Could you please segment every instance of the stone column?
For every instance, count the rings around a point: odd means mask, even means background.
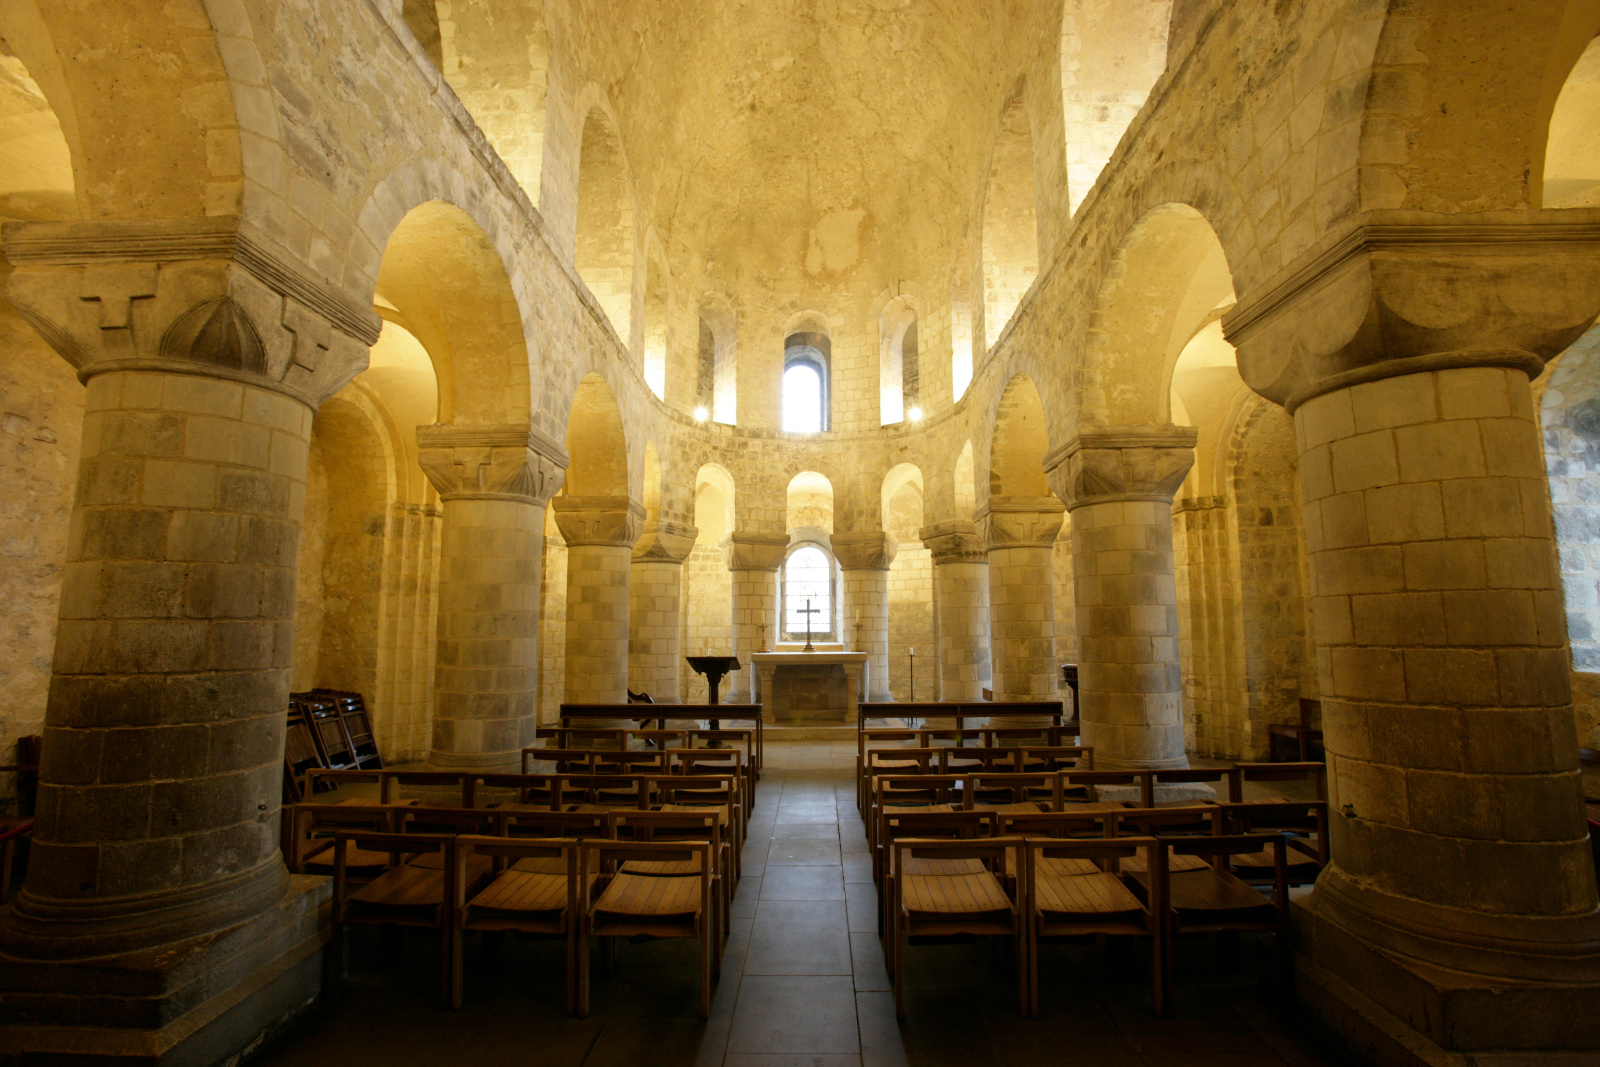
[[[324,885],[287,876],[277,847],[284,725],[291,663],[295,573],[312,420],[317,407],[362,368],[380,327],[371,310],[334,292],[263,235],[251,232],[248,257],[239,218],[6,225],[7,297],[87,382],[82,449],[60,600],[60,623],[46,719],[35,832],[26,884],[0,922],[0,997],[83,1059],[109,1059],[131,1046],[168,1048],[188,1032],[169,1020],[212,1017],[241,1043],[206,1055],[228,1057],[315,995]],[[248,1013],[230,1015],[237,982],[258,972],[283,978],[254,987]],[[0,1057],[18,1050],[0,1040]]]
[[[433,770],[515,770],[521,766],[521,748],[535,744],[538,703],[539,606],[545,506],[563,480],[567,458],[563,447],[528,426],[425,426],[417,428],[420,464],[440,496],[443,514],[435,676],[435,709],[428,763]]]
[[[650,694],[656,703],[680,703],[680,647],[683,562],[693,548],[699,530],[692,526],[660,521],[646,523],[643,532],[633,549],[630,582],[629,688]]]
[[[888,574],[899,545],[882,532],[865,533],[836,533],[832,538],[832,548],[842,571],[844,648],[868,652],[868,701],[891,701],[888,672]],[[856,647],[857,617],[860,621],[861,647]]]
[[[1081,711],[1082,742],[1095,748],[1095,764],[1110,769],[1187,767],[1181,703],[1181,674],[1171,512],[1172,499],[1192,464],[1196,431],[1190,427],[1148,426],[1087,429],[1045,458],[1053,489],[1071,510]]]
[[[757,685],[750,653],[775,648],[777,636],[777,572],[789,545],[788,537],[737,532],[730,536],[728,546],[728,568],[731,573],[733,633],[733,654],[742,662],[741,670],[731,673],[727,700],[731,703],[754,703],[753,691]]]
[[[974,701],[982,699],[982,690],[991,678],[989,587],[988,560],[983,540],[972,522],[957,520],[924,527],[919,535],[931,553],[935,578],[938,643],[936,667],[943,701]],[[929,721],[937,726],[954,726],[953,718]]]
[[[1333,236],[1341,255],[1312,255],[1283,268],[1287,281],[1242,304],[1225,319],[1246,383],[1293,412],[1301,457],[1316,644],[1329,771],[1332,860],[1300,914],[1302,996],[1333,1026],[1387,1049],[1363,1021],[1379,1004],[1418,1060],[1485,1049],[1600,1048],[1600,1028],[1572,1023],[1600,1012],[1600,916],[1579,780],[1563,607],[1542,449],[1527,384],[1547,360],[1580,336],[1600,310],[1600,211],[1434,216],[1416,212],[1371,212]]]
[[[627,703],[631,556],[645,519],[642,506],[625,497],[584,497],[560,496],[552,502],[555,519],[568,548],[567,589],[566,703]]]
[[[1055,656],[1053,546],[1062,524],[1065,507],[1053,498],[992,498],[979,515],[978,527],[988,546],[988,562],[994,699],[998,702],[1046,700],[1056,697],[1059,668]],[[1031,717],[1003,719],[1005,725],[1051,725],[1050,717]]]

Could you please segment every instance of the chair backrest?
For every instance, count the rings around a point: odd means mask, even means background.
[[[742,773],[745,766],[744,755],[740,750],[731,748],[708,749],[669,748],[663,750],[667,764],[667,770],[672,773],[691,774],[700,773],[699,768],[730,768],[733,773]]]
[[[1028,837],[1069,838],[1114,836],[1116,812],[1079,812],[1066,811],[1047,813],[999,813],[999,833],[1007,835],[1022,835]]]
[[[454,869],[453,873],[454,911],[458,922],[464,917],[465,895],[468,880],[466,874],[468,865],[475,856],[489,857],[498,871],[523,859],[561,859],[568,878],[568,906],[580,901],[578,874],[579,841],[561,838],[512,838],[463,834],[454,839]]]
[[[663,803],[731,803],[737,788],[737,776],[728,774],[664,774],[644,776],[644,780],[651,783],[659,800]]]
[[[945,748],[915,748],[871,749],[866,752],[866,761],[863,767],[863,773],[870,775],[885,773],[901,774],[910,773],[905,767],[884,766],[896,763],[915,763],[922,773],[933,773]]]
[[[997,837],[999,822],[995,812],[973,810],[949,812],[885,812],[880,815],[880,844],[887,845],[901,837],[954,838],[968,839],[983,836]]]
[[[962,748],[949,747],[940,749],[938,768],[939,773],[970,773],[970,765],[976,765],[991,773],[1004,773],[1019,771],[1018,755],[1022,749],[1014,748]]]
[[[1004,797],[1009,803],[1018,803],[1038,798],[1042,794],[1048,794],[1052,811],[1062,810],[1062,777],[1056,773],[970,773],[965,776],[962,788],[963,807],[968,808],[986,798]]]
[[[375,852],[388,852],[391,857],[391,866],[398,866],[403,856],[442,854],[444,858],[445,885],[439,901],[440,907],[439,922],[450,909],[443,906],[453,897],[454,869],[453,861],[454,835],[406,834],[340,830],[334,836],[333,908],[335,921],[347,919],[349,880],[347,874],[347,858],[352,848]]]
[[[1062,772],[1065,786],[1088,786],[1090,799],[1097,799],[1099,789],[1108,786],[1132,786],[1140,789],[1140,806],[1147,808],[1154,806],[1154,793],[1151,772],[1146,770],[1111,771],[1107,770],[1073,770]]]
[[[568,777],[560,774],[475,774],[470,795],[476,804],[504,803],[509,792],[511,802],[522,804],[547,803],[553,811],[563,807],[563,792]]]
[[[1232,767],[1154,769],[1149,772],[1153,789],[1163,785],[1190,784],[1211,784],[1219,787],[1219,792],[1227,796],[1232,796],[1236,788],[1234,784],[1238,776],[1237,771]]]
[[[987,837],[932,839],[897,835],[888,843],[896,855],[894,870],[905,870],[904,859],[908,856],[919,859],[960,860],[980,860],[993,871],[1003,870],[1006,853],[1014,850],[1020,853],[1028,843],[1021,837]]]
[[[1243,762],[1234,765],[1235,776],[1230,780],[1230,801],[1244,802],[1243,789],[1246,783],[1300,781],[1313,783],[1317,800],[1327,800],[1327,768],[1325,763],[1319,762]]]
[[[501,836],[502,816],[497,810],[482,808],[451,808],[407,805],[396,809],[396,830],[410,834],[472,834]]]
[[[378,805],[322,804],[311,802],[302,802],[289,807],[287,821],[288,831],[281,843],[286,865],[293,872],[298,872],[306,861],[331,846],[331,838],[340,831],[361,831],[379,833],[394,832],[394,808]]]
[[[622,840],[624,829],[631,831],[631,839],[637,841],[710,841],[720,843],[719,825],[715,814],[702,815],[686,812],[637,811],[611,811],[606,818],[609,838]]]
[[[1323,801],[1294,802],[1290,801],[1267,801],[1263,802],[1220,804],[1222,833],[1231,834],[1251,834],[1287,832],[1316,836],[1314,845],[1305,841],[1291,842],[1291,846],[1310,855],[1321,865],[1328,861],[1327,806]]]
[[[501,811],[500,826],[505,837],[520,838],[603,838],[612,836],[607,821],[609,812],[521,811]]]
[[[1179,807],[1128,809],[1107,813],[1115,817],[1111,825],[1116,836],[1128,834],[1145,836],[1156,835],[1216,835],[1222,831],[1222,809],[1214,803]]]
[[[874,778],[877,788],[874,797],[881,802],[893,804],[918,803],[948,804],[956,800],[956,791],[961,788],[964,779],[962,775],[906,774],[881,774]]]
[[[939,747],[960,746],[968,741],[976,741],[985,746],[984,735],[992,731],[974,728],[966,729],[944,728],[930,728],[925,726],[917,732],[921,735],[918,744],[923,747]]]
[[[1162,847],[1160,840],[1151,836],[1136,836],[1112,838],[1078,837],[1063,839],[1052,838],[1042,839],[1030,834],[1026,839],[1030,860],[1044,859],[1067,859],[1090,860],[1111,873],[1118,873],[1122,860],[1131,858],[1141,851],[1145,852],[1146,870],[1155,870],[1159,861],[1156,854]],[[1028,868],[1030,879],[1038,870],[1034,862],[1029,862]]]
[[[1021,765],[1025,766],[1034,761],[1045,761],[1054,769],[1093,770],[1093,746],[1055,745],[1038,746],[1028,745],[1022,749]]]
[[[701,864],[701,876],[708,886],[713,868],[713,845],[705,841],[684,841],[678,842],[646,841],[583,840],[579,843],[581,876],[586,879],[591,873],[600,873],[611,865],[633,861],[648,862],[678,862],[696,858]]]

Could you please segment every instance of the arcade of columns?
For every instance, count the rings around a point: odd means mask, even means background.
[[[622,702],[629,688],[682,699],[690,651],[749,653],[777,642],[778,573],[793,540],[787,485],[817,471],[833,486],[823,527],[840,570],[841,618],[860,621],[875,700],[895,695],[902,644],[927,645],[927,681],[941,700],[1052,698],[1059,662],[1079,663],[1084,740],[1100,767],[1180,767],[1196,751],[1259,755],[1266,725],[1315,695],[1323,706],[1334,861],[1297,913],[1298,995],[1353,1043],[1386,1063],[1493,1050],[1600,1049],[1600,906],[1575,754],[1573,542],[1556,524],[1545,432],[1568,417],[1600,309],[1600,207],[1547,207],[1529,190],[1563,82],[1600,27],[1600,12],[1580,3],[1503,5],[1467,34],[1453,5],[1361,2],[1224,20],[1201,4],[1176,4],[1160,28],[1166,67],[1138,90],[1119,148],[1061,156],[1073,116],[1062,84],[1066,11],[1012,16],[974,48],[1016,78],[973,92],[972,238],[945,237],[938,278],[896,264],[849,282],[866,237],[817,223],[794,294],[741,295],[737,341],[683,339],[717,317],[683,264],[675,282],[643,187],[656,144],[628,140],[654,104],[598,89],[625,59],[596,6],[549,5],[543,150],[531,155],[504,133],[464,65],[459,85],[438,72],[474,44],[448,21],[417,22],[409,4],[296,5],[317,11],[333,39],[365,42],[385,107],[407,118],[387,148],[361,136],[377,120],[306,27],[275,19],[271,4],[177,2],[129,27],[123,67],[63,62],[100,41],[88,16],[20,0],[0,15],[9,60],[71,151],[68,208],[6,200],[6,383],[60,398],[29,419],[82,423],[53,477],[17,459],[59,514],[38,531],[57,569],[28,581],[55,618],[35,713],[5,728],[45,735],[37,827],[26,884],[0,920],[0,1059],[19,1048],[163,1055],[199,1038],[238,1048],[305,1007],[327,935],[326,884],[289,876],[277,853],[284,706],[290,688],[352,679],[372,694],[382,740],[438,768],[508,768],[554,702]],[[924,420],[881,420],[878,330],[899,270],[918,303]],[[832,429],[789,438],[777,428],[783,342],[802,331],[832,336]],[[118,89],[135,114],[168,117],[135,151],[109,104],[119,71],[137,70],[141,48],[191,56],[182,76]],[[991,202],[1027,177],[1030,264],[1007,265],[1006,214]],[[319,178],[305,130],[347,149]],[[696,419],[697,380],[738,389]],[[1494,121],[1442,119],[1459,92]],[[734,674],[726,700],[749,701],[752,671]],[[1275,506],[1256,477],[1299,489]],[[897,623],[899,604],[917,603],[926,623]]]

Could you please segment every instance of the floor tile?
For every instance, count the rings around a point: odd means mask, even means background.
[[[841,864],[841,847],[838,839],[803,839],[781,840],[774,839],[763,860],[769,868],[766,875],[771,876],[773,867],[792,865],[832,865],[837,866]]]
[[[858,1031],[854,988],[849,976],[827,977],[746,976],[742,982],[739,1001],[727,1048],[729,1054],[843,1053],[859,1054],[861,1046]]]
[[[850,975],[852,971],[851,948],[848,934],[840,928],[844,915],[844,907],[840,901],[763,901],[759,904],[743,966],[745,975]]]
[[[762,880],[759,900],[817,900],[840,901],[846,899],[841,867],[822,865],[779,865],[769,866]]]

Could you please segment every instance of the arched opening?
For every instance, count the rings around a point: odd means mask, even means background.
[[[521,425],[528,422],[531,410],[530,367],[520,308],[500,255],[479,226],[461,209],[441,201],[429,201],[412,209],[391,234],[380,263],[375,303],[393,310],[425,349],[437,376],[439,422],[449,424]]]
[[[476,4],[443,20],[438,17],[435,0],[404,0],[403,14],[425,49],[432,55],[453,90],[534,204],[539,205],[545,134],[546,95],[548,80],[548,41],[543,3],[500,3]]]
[[[85,390],[68,361],[50,347],[3,294],[13,267],[0,255],[0,385],[0,479],[7,487],[7,503],[0,510],[0,591],[7,606],[0,616],[0,639],[8,653],[0,668],[0,688],[7,710],[0,731],[0,763],[12,763],[16,738],[41,734],[58,623],[62,570],[55,563],[66,558],[76,470],[80,460]],[[0,54],[0,221],[66,221],[79,216],[72,157],[56,113],[20,58]],[[10,795],[16,776],[0,774],[0,815],[12,809]]]
[[[566,433],[566,446],[570,461],[561,495],[579,497],[628,497],[627,447],[620,408],[610,387],[599,373],[591,372],[580,382],[571,406]]]
[[[697,398],[695,414],[698,420],[702,409],[711,421],[733,425],[737,419],[737,317],[731,304],[720,296],[706,301],[701,306],[699,322],[699,353]]]
[[[1205,322],[1234,300],[1232,277],[1224,250],[1208,221],[1191,206],[1173,203],[1151,209],[1132,227],[1100,293],[1090,331],[1091,341],[1085,356],[1085,421],[1114,425],[1149,425],[1169,422],[1171,373],[1181,351]]]
[[[1075,214],[1165,67],[1172,0],[1149,0],[1143,3],[1127,3],[1122,0],[1068,0],[1063,4],[1060,46],[1060,63],[1069,204]]]
[[[1033,139],[1028,115],[1020,96],[1009,104],[1001,119],[995,140],[984,204],[982,247],[984,298],[985,349],[993,348],[1037,275],[1039,263],[1039,238],[1036,211]]]
[[[909,300],[904,297],[895,297],[884,309],[880,316],[879,336],[880,396],[880,421],[882,425],[893,425],[909,419],[921,419],[917,315]]]
[[[932,699],[935,672],[928,666],[935,660],[925,659],[913,694],[909,655],[911,649],[921,649],[920,656],[931,656],[935,649],[932,556],[919,534],[925,524],[923,478],[919,467],[903,463],[888,471],[881,488],[882,528],[898,547],[889,571],[888,591],[889,633],[888,669],[890,693],[895,700]]]
[[[631,343],[634,263],[634,227],[632,197],[626,163],[619,137],[604,112],[598,107],[591,110],[584,121],[579,168],[579,190],[575,254],[575,268],[611,322],[618,339],[627,348]]]
[[[698,531],[695,544],[684,563],[683,628],[680,643],[684,655],[730,655],[733,649],[732,576],[726,565],[726,545],[735,523],[735,489],[732,477],[723,467],[708,463],[696,473],[693,520]],[[684,702],[703,702],[709,697],[705,677],[687,669],[680,674]]]
[[[1042,401],[1031,380],[1021,374],[1011,379],[1002,395],[996,414],[989,475],[990,498],[1042,498],[1052,496],[1043,467],[1043,458],[1050,448]]]
[[[665,262],[658,245],[652,241],[648,246],[646,288],[644,342],[642,371],[646,384],[658,398],[666,398],[667,372],[671,333],[669,303],[669,278]]]
[[[964,395],[972,379],[974,363],[974,347],[972,275],[972,243],[970,229],[962,242],[951,277],[950,290],[951,374],[952,402],[959,401]]]
[[[786,337],[782,389],[782,424],[784,432],[803,433],[823,432],[830,428],[830,377],[831,343],[827,335],[815,332],[799,332]]]
[[[788,641],[836,641],[838,636],[836,596],[838,570],[832,554],[819,543],[807,541],[793,547],[786,558],[781,574],[782,638]]]
[[[1562,87],[1551,117],[1545,155],[1542,205],[1550,209],[1600,206],[1600,117],[1600,36],[1590,41]]]

